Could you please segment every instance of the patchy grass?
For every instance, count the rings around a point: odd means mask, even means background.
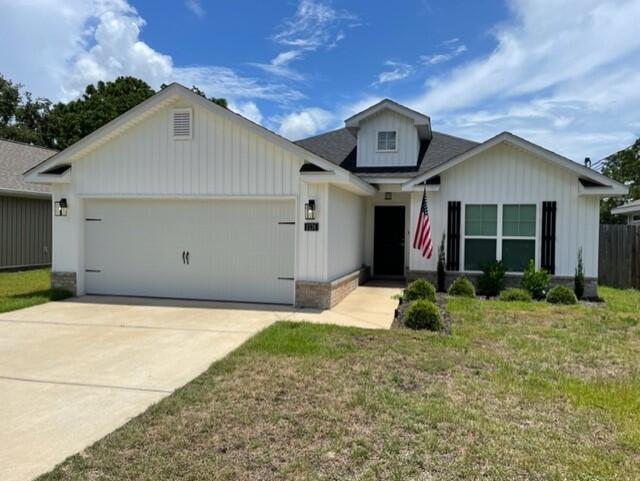
[[[47,302],[53,300],[59,300],[70,296],[70,293],[64,290],[50,288],[50,269],[37,269],[15,272],[0,272],[0,313],[6,312],[31,306]]]
[[[640,480],[640,326],[640,292],[601,289],[606,304],[555,306],[543,302],[519,303],[453,298],[447,304],[452,318],[451,335],[404,330],[377,331],[281,322],[263,331],[197,379],[80,454],[70,458],[40,480],[203,480],[337,480]]]

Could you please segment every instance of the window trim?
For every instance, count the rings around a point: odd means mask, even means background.
[[[537,269],[540,269],[540,261],[541,215],[541,202],[535,201],[518,200],[518,201],[499,202],[491,201],[462,201],[461,212],[461,229],[460,260],[460,272],[474,274],[478,274],[482,272],[478,270],[466,270],[465,266],[466,264],[465,252],[466,248],[466,239],[496,239],[496,260],[502,260],[502,240],[534,240],[534,252],[535,256],[534,261]],[[536,210],[535,217],[535,236],[503,236],[503,211],[505,205],[534,205]],[[466,235],[466,205],[497,205],[496,236]],[[507,271],[507,274],[522,274],[522,271]]]
[[[376,152],[379,153],[393,153],[398,152],[398,131],[396,130],[377,130],[376,133]],[[395,135],[395,148],[393,149],[379,149],[379,137],[380,133],[391,133],[392,131]]]

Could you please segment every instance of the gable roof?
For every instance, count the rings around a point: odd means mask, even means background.
[[[386,98],[379,102],[360,112],[345,120],[345,126],[349,129],[355,131],[360,127],[360,123],[384,110],[389,110],[406,117],[412,120],[416,128],[421,139],[428,139],[431,135],[431,122],[428,116],[409,108],[390,99]]]
[[[297,144],[350,171],[359,176],[369,179],[391,177],[409,179],[435,168],[452,158],[478,145],[477,142],[434,131],[430,140],[422,141],[416,166],[406,167],[391,167],[387,168],[375,167],[362,168],[356,166],[357,148],[357,138],[348,128],[343,128],[297,141]]]
[[[0,193],[33,193],[49,196],[49,186],[31,184],[26,182],[23,177],[23,172],[53,155],[58,152],[55,150],[10,140],[0,139]]]
[[[337,176],[345,182],[351,184],[357,191],[368,194],[373,194],[376,189],[352,174],[347,170],[258,124],[193,92],[189,89],[177,83],[173,83],[165,88],[69,147],[52,157],[41,162],[25,172],[26,180],[30,182],[38,182],[47,183],[56,181],[55,176],[44,173],[55,166],[72,162],[86,153],[115,137],[154,113],[170,105],[178,98],[185,98],[189,101],[201,107],[209,110],[221,116],[226,120],[240,124],[252,132],[261,137],[321,168],[335,172]]]
[[[501,143],[506,143],[526,151],[538,157],[555,164],[578,175],[582,179],[587,179],[596,183],[601,187],[607,189],[607,193],[611,195],[624,195],[629,192],[626,186],[595,171],[558,154],[515,135],[510,132],[503,132],[450,159],[436,167],[428,170],[403,184],[403,190],[412,190],[416,185],[425,181],[429,178],[438,175],[442,172]],[[597,193],[603,194],[600,188]]]

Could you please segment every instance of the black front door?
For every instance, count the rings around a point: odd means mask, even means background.
[[[404,276],[405,231],[405,210],[403,206],[375,206],[374,233],[374,276]]]

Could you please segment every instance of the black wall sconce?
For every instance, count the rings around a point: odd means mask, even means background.
[[[63,198],[58,201],[54,203],[55,211],[55,216],[67,216],[68,207],[67,200],[66,198]]]
[[[316,207],[315,200],[310,199],[305,205],[305,220],[315,220]]]

